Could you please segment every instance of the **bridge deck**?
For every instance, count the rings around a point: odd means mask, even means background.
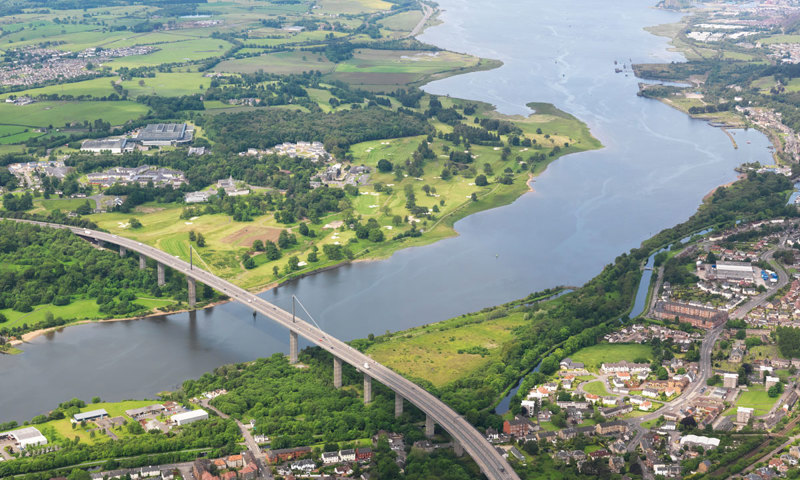
[[[507,462],[485,438],[466,420],[436,397],[402,376],[327,333],[300,319],[294,321],[290,313],[231,283],[153,247],[113,234],[83,228],[26,220],[8,219],[53,228],[65,228],[82,237],[114,244],[143,255],[213,288],[235,300],[248,306],[327,351],[390,388],[428,415],[457,441],[479,466],[484,474],[491,480],[499,479],[519,480],[518,476]]]

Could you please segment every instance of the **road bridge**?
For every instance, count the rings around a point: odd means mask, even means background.
[[[334,384],[341,387],[341,363],[346,362],[364,374],[364,400],[368,403],[372,398],[372,381],[376,380],[393,390],[396,396],[395,414],[402,414],[403,400],[407,400],[426,414],[425,432],[428,437],[433,436],[435,423],[439,425],[454,439],[457,449],[467,452],[490,480],[520,480],[518,476],[503,457],[475,428],[460,415],[437,398],[422,388],[343,342],[307,322],[251,293],[246,290],[158,249],[118,235],[77,227],[28,220],[10,219],[51,228],[67,229],[79,236],[107,247],[116,246],[122,256],[135,251],[140,257],[140,265],[146,265],[146,258],[156,262],[158,283],[163,284],[164,267],[168,267],[186,276],[189,289],[189,306],[195,305],[196,281],[207,285],[274,321],[290,331],[290,362],[297,362],[297,343],[298,335],[332,354],[334,358]]]

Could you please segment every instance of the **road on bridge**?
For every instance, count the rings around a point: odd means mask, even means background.
[[[244,289],[151,246],[113,234],[82,228],[36,221],[10,219],[52,228],[68,229],[81,237],[117,245],[156,261],[214,289],[249,307],[299,335],[388,387],[428,415],[457,441],[478,465],[483,473],[491,480],[519,480],[518,476],[503,457],[470,423],[440,400],[422,388],[343,342]]]

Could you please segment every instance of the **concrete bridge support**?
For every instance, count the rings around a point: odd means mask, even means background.
[[[157,263],[157,282],[158,286],[162,286],[165,285],[165,268],[163,264],[161,263]]]
[[[403,404],[404,400],[403,398],[399,393],[395,392],[395,418],[400,417],[403,413]]]
[[[425,432],[425,436],[428,438],[432,438],[434,435],[435,428],[435,424],[431,416],[427,414],[426,415]]]
[[[371,403],[373,399],[372,392],[372,378],[365,373],[364,376],[364,403],[367,404]]]
[[[123,246],[119,246],[119,253],[120,257],[125,257],[127,252],[126,248]]]
[[[334,377],[333,384],[334,382],[334,387],[338,389],[342,387],[342,360],[337,357],[334,357],[333,362],[333,373]]]
[[[290,331],[289,363],[294,364],[298,362],[298,336],[297,332]]]
[[[188,291],[188,304],[190,308],[195,307],[196,303],[196,282],[194,278],[187,277]]]
[[[140,254],[139,257],[139,264],[140,270],[145,270],[147,266],[147,259],[144,255]]]
[[[457,457],[461,457],[464,453],[464,449],[462,445],[458,440],[454,438],[452,444],[453,442],[453,446],[454,452]]]

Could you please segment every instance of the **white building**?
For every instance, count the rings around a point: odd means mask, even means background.
[[[22,429],[1,433],[0,434],[0,438],[13,438],[17,443],[20,449],[24,449],[30,446],[35,446],[46,445],[48,442],[38,429],[34,427],[27,427]]]
[[[680,446],[684,446],[685,444],[694,445],[699,445],[705,448],[713,448],[719,446],[720,440],[716,438],[701,436],[691,434],[681,437],[680,442]]]
[[[337,452],[326,452],[322,453],[321,458],[324,464],[331,464],[338,463],[339,461],[339,453]]]
[[[107,151],[113,154],[120,154],[127,149],[127,139],[123,138],[117,139],[85,140],[81,146],[81,151],[98,153]]]
[[[205,410],[199,409],[177,414],[172,416],[171,419],[176,425],[184,425],[192,423],[197,421],[209,419],[209,415]]]

